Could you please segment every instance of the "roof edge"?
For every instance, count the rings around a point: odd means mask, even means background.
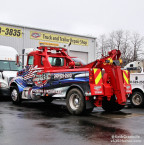
[[[76,36],[89,38],[96,39],[98,38],[96,37],[90,36],[77,34],[65,32],[55,31],[57,30],[50,30],[37,27],[38,28],[30,26],[26,26],[22,25],[9,23],[1,22],[0,23],[0,24],[5,25],[14,26],[24,28],[33,29],[37,30],[41,31],[39,30],[43,31],[47,31],[57,33],[63,34]]]

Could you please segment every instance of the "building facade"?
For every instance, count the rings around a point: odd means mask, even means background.
[[[44,29],[35,28],[23,26],[16,25],[4,23],[0,23],[0,45],[9,46],[10,46],[16,49],[20,55],[22,53],[22,49],[27,48],[35,48],[39,46],[40,44],[45,43],[54,43],[59,44],[59,46],[67,48],[70,56],[77,57],[81,58],[85,63],[88,63],[95,60],[96,54],[96,39],[95,37],[83,36],[75,34],[71,34],[67,33],[52,31]],[[69,45],[70,43],[70,47]]]

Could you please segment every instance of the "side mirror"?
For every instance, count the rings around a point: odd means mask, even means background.
[[[75,62],[73,61],[71,62],[69,62],[69,66],[73,68],[75,67]]]
[[[20,66],[20,64],[19,55],[16,55],[16,65],[19,66]]]
[[[4,70],[0,70],[1,74],[3,71]]]

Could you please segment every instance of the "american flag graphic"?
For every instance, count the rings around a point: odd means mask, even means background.
[[[26,66],[26,69],[23,75],[24,80],[30,79],[30,78],[34,77],[34,74],[38,71],[34,70],[38,67],[36,65],[34,68],[34,65],[28,65],[30,66]]]

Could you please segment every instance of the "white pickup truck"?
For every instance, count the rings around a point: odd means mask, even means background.
[[[129,98],[131,103],[134,107],[140,107],[144,106],[144,62],[140,61],[136,61],[132,62],[128,64],[123,68],[126,69],[130,71],[130,81],[132,88],[132,93]]]
[[[16,61],[16,55],[19,53],[13,48],[8,46],[4,46],[0,45],[0,96],[9,96],[10,94],[9,87],[9,83],[13,77],[16,77],[17,73],[17,71],[21,69],[20,67],[17,67],[16,63],[15,59]]]

